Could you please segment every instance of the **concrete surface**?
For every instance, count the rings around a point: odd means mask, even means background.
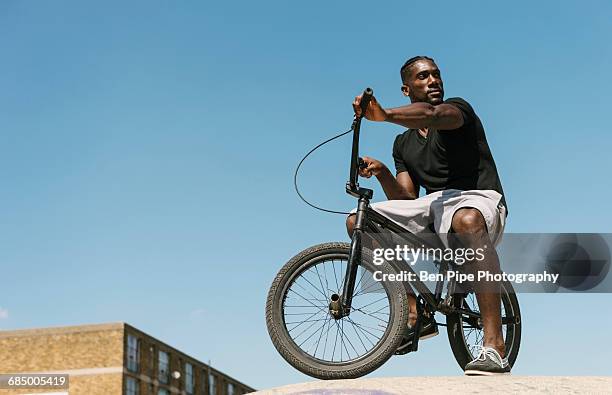
[[[536,376],[510,376],[482,377],[406,377],[319,381],[291,385],[255,392],[259,395],[272,394],[320,395],[373,395],[418,394],[488,394],[497,393],[520,394],[526,393],[535,394],[598,394],[612,393],[612,376],[606,377],[590,377],[578,376],[574,377]]]

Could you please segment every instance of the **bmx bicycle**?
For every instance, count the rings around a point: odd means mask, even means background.
[[[379,246],[390,246],[390,240],[400,240],[404,245],[437,247],[430,239],[425,240],[373,210],[369,204],[374,191],[358,186],[358,173],[360,159],[358,155],[361,117],[355,116],[351,128],[353,135],[349,180],[346,184],[346,192],[358,199],[355,224],[350,243],[342,242],[323,243],[306,249],[289,260],[280,270],[273,281],[266,300],[266,320],[268,332],[276,349],[286,361],[301,372],[319,379],[343,379],[360,377],[377,369],[393,355],[404,339],[408,320],[408,293],[416,294],[418,316],[412,337],[411,351],[418,351],[419,333],[426,313],[431,316],[438,312],[446,316],[447,334],[454,357],[462,369],[475,357],[483,341],[483,326],[474,291],[457,284],[455,277],[443,275],[457,266],[454,262],[441,259],[434,262],[439,274],[433,291],[415,275],[408,281],[379,281],[379,279],[414,271],[412,267],[404,262],[392,260],[374,262],[373,252],[364,242],[367,233]],[[521,336],[521,315],[515,292],[509,282],[501,282],[502,329],[508,361],[512,367],[517,357]],[[364,114],[373,93],[369,88],[364,91],[360,105]]]

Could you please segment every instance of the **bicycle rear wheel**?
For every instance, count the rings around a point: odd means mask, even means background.
[[[464,314],[454,313],[446,316],[448,338],[455,358],[462,369],[477,356],[479,349],[483,344],[484,335],[482,325],[479,319],[472,318]],[[509,282],[505,281],[501,283],[501,300],[502,332],[506,349],[506,353],[510,366],[514,366],[519,350],[521,338],[521,315],[518,300],[512,286]],[[479,313],[476,295],[472,292],[466,294],[454,296],[454,306]]]
[[[287,362],[305,374],[322,379],[357,378],[369,373],[383,364],[395,351],[402,339],[407,319],[407,298],[401,282],[375,281],[372,275],[379,270],[383,274],[395,274],[394,269],[386,263],[376,267],[372,262],[370,250],[364,249],[358,269],[350,316],[334,319],[329,310],[331,295],[341,295],[349,253],[350,243],[325,243],[308,248],[294,257],[279,271],[269,291],[266,306],[266,319],[268,331],[275,347]]]

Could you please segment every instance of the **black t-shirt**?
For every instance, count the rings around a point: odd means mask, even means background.
[[[502,202],[507,208],[502,187],[492,155],[488,145],[482,123],[468,102],[461,98],[449,98],[444,103],[457,107],[462,113],[464,118],[463,126],[454,130],[439,130],[429,129],[427,138],[423,137],[416,129],[410,129],[396,137],[393,148],[393,155],[397,173],[408,171],[414,182],[425,188],[427,194],[445,189],[474,190],[495,190],[502,195]]]

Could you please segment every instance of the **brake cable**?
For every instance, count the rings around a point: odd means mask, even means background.
[[[353,131],[353,126],[348,131],[344,132],[326,140],[313,148],[302,158],[296,168],[294,175],[294,185],[296,192],[302,201],[303,201],[308,205],[318,210],[330,213],[336,214],[349,215],[349,212],[344,212],[332,210],[327,209],[319,207],[311,203],[300,193],[297,182],[297,178],[299,170],[302,164],[309,155],[322,146]]]

